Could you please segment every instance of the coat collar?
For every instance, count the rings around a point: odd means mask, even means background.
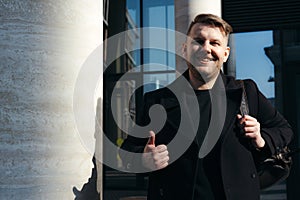
[[[216,82],[213,87],[211,92],[212,98],[216,95],[220,95],[224,94],[224,89],[225,91],[227,103],[227,109],[233,110],[231,109],[235,108],[233,109],[239,108],[241,98],[242,90],[240,83],[234,78],[235,77],[225,75],[221,72]],[[190,95],[195,95],[194,90],[193,90],[191,85],[187,85],[183,86],[182,82],[189,82],[189,74],[187,69],[182,75],[177,78],[174,82],[167,86],[171,91],[175,90],[179,93],[182,98],[186,98]],[[175,96],[165,92],[160,93],[165,96],[162,98],[162,102],[160,102],[166,109],[170,109],[179,106],[179,102]]]
[[[217,90],[224,89],[226,90],[226,93],[233,93],[238,91],[241,90],[241,86],[240,84],[234,77],[226,75],[221,71],[218,78],[222,80],[223,81],[223,85],[219,84],[215,84],[219,82],[217,82],[214,84],[213,89]],[[168,86],[166,87],[171,88],[179,88],[183,89],[179,80],[182,79],[184,79],[189,82],[189,70],[187,70],[181,75],[173,82]],[[190,94],[187,92],[191,90],[182,90],[182,93]],[[191,84],[190,87],[192,87]]]

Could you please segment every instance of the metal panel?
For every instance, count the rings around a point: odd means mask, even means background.
[[[235,32],[258,31],[265,30],[269,30],[300,27],[300,1],[298,0],[239,0],[222,0],[222,14],[224,19],[230,23],[233,27]]]

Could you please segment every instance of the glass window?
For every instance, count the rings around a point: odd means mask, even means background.
[[[128,13],[130,16],[134,24],[138,27],[140,27],[140,0],[127,0],[126,3],[128,5],[126,5]]]
[[[159,28],[164,28],[162,30],[166,29],[175,30],[174,9],[174,0],[167,0],[163,1],[159,0],[154,0],[150,1],[143,1],[143,27],[153,27],[154,30],[150,32],[144,33],[144,39],[143,41],[144,47],[151,46],[151,44],[159,44],[163,49],[144,49],[143,53],[144,59],[144,64],[153,63],[158,63],[162,65],[159,67],[156,65],[152,67],[151,65],[144,69],[144,71],[154,71],[175,70],[175,55],[169,52],[175,52],[175,36],[172,32],[168,31],[156,31],[154,27]]]
[[[175,80],[176,76],[176,74],[171,72],[170,73],[166,73],[152,74],[145,74],[144,77],[144,84],[145,82],[144,88],[144,92],[148,92],[151,91],[164,87],[170,83],[171,82]]]
[[[175,54],[170,52],[175,52],[175,35],[166,31],[161,32],[151,31],[141,33],[139,28],[148,27],[158,27],[162,30],[169,29],[174,30],[174,2],[170,0],[165,1],[157,0],[148,1],[140,0],[128,0],[126,3],[126,19],[120,19],[125,21],[126,25],[125,54],[124,59],[120,59],[121,73],[112,74],[110,84],[105,85],[109,95],[112,91],[112,89],[116,89],[116,97],[112,100],[108,94],[105,105],[114,107],[116,111],[115,120],[108,108],[105,117],[105,124],[109,138],[116,146],[120,146],[127,136],[127,130],[131,128],[131,119],[135,120],[139,112],[137,111],[141,106],[143,93],[151,91],[165,86],[172,82],[176,77],[175,70]],[[106,167],[104,175],[104,199],[111,199],[112,194],[117,189],[126,191],[126,196],[130,190],[133,195],[145,195],[147,179],[143,174],[126,173]],[[117,152],[110,152],[109,155],[117,166],[118,169],[124,169],[123,164]],[[162,45],[162,49],[155,49],[151,48],[152,43]],[[143,90],[138,90],[131,96],[137,85],[143,85]],[[130,70],[129,76],[124,79],[124,74]],[[116,120],[122,125],[123,131],[117,125]],[[115,16],[111,13],[111,17]],[[138,49],[133,51],[130,49]],[[119,80],[122,76],[122,81]]]
[[[126,49],[132,49],[132,47],[136,49],[138,50],[127,52],[128,59],[131,61],[127,64],[130,65],[126,68],[129,70],[134,68],[135,67],[140,65],[140,47],[141,49],[140,42],[140,34],[136,28],[140,28],[140,0],[129,0],[131,1],[126,1],[126,11],[127,9],[126,16],[126,21],[127,25],[126,27],[128,31],[127,33],[127,37],[125,41],[126,43]]]

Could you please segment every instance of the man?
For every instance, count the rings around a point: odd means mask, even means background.
[[[287,122],[272,106],[266,98],[262,95],[253,81],[249,80],[244,81],[248,98],[250,114],[243,116],[239,113],[242,95],[242,89],[240,83],[233,78],[222,74],[221,70],[223,63],[227,61],[230,51],[228,44],[228,39],[232,29],[229,24],[217,16],[210,14],[200,14],[193,20],[188,29],[186,42],[183,46],[183,55],[187,62],[188,70],[170,86],[181,88],[178,84],[180,78],[185,78],[193,89],[197,98],[198,105],[184,104],[188,107],[194,107],[199,106],[200,116],[199,121],[191,119],[197,128],[196,134],[190,145],[179,158],[173,161],[172,157],[175,152],[169,145],[177,135],[178,127],[182,120],[180,116],[189,111],[181,108],[175,95],[166,88],[160,89],[146,94],[144,98],[145,105],[141,119],[137,120],[139,125],[145,125],[151,122],[148,115],[149,110],[153,104],[160,104],[165,108],[167,115],[166,125],[156,133],[149,129],[150,139],[133,137],[129,135],[122,145],[122,149],[142,154],[140,161],[133,160],[123,152],[121,156],[125,166],[131,166],[141,162],[142,166],[149,170],[148,200],[158,200],[162,199],[173,200],[231,199],[235,200],[246,199],[252,200],[259,199],[259,193],[260,189],[258,175],[256,171],[256,164],[260,161],[275,153],[276,149],[284,147],[290,142],[292,135],[292,130]],[[220,80],[224,86],[225,95],[223,104],[217,104],[218,108],[226,107],[224,117],[224,125],[217,135],[210,151],[203,157],[198,156],[206,137],[211,137],[208,133],[215,122],[213,116],[213,98],[221,97],[219,84]],[[194,130],[186,129],[183,134],[188,134]],[[182,89],[182,96],[188,96],[186,91]],[[216,92],[216,95],[209,95]]]

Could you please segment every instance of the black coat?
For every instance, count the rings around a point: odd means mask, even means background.
[[[266,142],[266,146],[263,151],[258,151],[250,146],[249,141],[241,136],[240,129],[237,129],[237,116],[240,107],[242,91],[241,86],[234,78],[220,74],[219,79],[223,81],[226,94],[225,98],[227,103],[221,102],[215,103],[220,108],[226,106],[226,115],[224,125],[221,130],[218,142],[220,149],[218,165],[219,165],[222,179],[220,185],[223,189],[225,193],[226,199],[235,200],[252,200],[259,199],[260,190],[259,181],[256,169],[256,163],[274,153],[276,149],[284,146],[290,142],[293,133],[289,124],[273,107],[269,101],[261,94],[256,85],[252,80],[244,80],[245,86],[247,92],[250,114],[260,122],[261,128],[261,133]],[[192,142],[190,146],[180,158],[172,160],[172,151],[176,150],[168,147],[170,158],[172,163],[164,169],[149,173],[148,200],[158,200],[162,199],[173,200],[192,199],[195,171],[197,163],[199,150],[196,143]],[[168,88],[163,88],[146,94],[144,101],[145,104],[143,113],[141,118],[137,120],[140,125],[145,125],[150,122],[147,113],[153,104],[162,104],[167,113],[167,121],[162,130],[157,133],[155,144],[169,144],[176,135],[181,118],[180,105],[174,94]],[[148,139],[129,136],[124,142],[122,148],[132,152],[142,152]],[[125,166],[132,169],[136,165],[141,165],[140,160],[133,160],[128,156],[121,153],[121,157]],[[178,80],[171,84],[171,87],[179,89]],[[187,95],[185,89],[182,89],[182,96]],[[178,77],[179,79],[187,77],[185,72],[185,76]],[[178,140],[182,141],[186,139],[182,137]],[[206,192],[206,188],[202,188],[202,192]],[[186,104],[187,108],[193,105]]]

